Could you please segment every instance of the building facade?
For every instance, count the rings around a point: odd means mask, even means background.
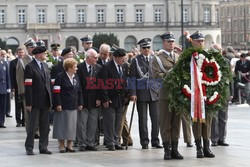
[[[177,39],[177,43],[181,43],[181,1],[179,0],[124,0],[34,0],[0,0],[0,39],[6,43],[7,47],[11,47],[23,44],[28,37],[44,40],[48,47],[52,42],[57,42],[61,43],[63,48],[72,45],[81,50],[81,43],[80,38],[86,35],[92,35],[102,33],[113,33],[119,40],[119,45],[127,50],[131,50],[133,46],[137,46],[137,42],[141,39],[147,37],[151,38],[153,42],[153,49],[158,51],[162,47],[160,35],[167,31],[172,31],[175,35]],[[221,33],[219,21],[219,0],[184,0],[184,10],[183,14],[184,30],[190,33],[199,30],[205,34],[206,45],[207,49],[212,42],[221,43]]]
[[[221,1],[221,22],[222,44],[224,47],[228,46],[232,46],[237,49],[241,49],[248,50],[250,49],[250,1],[248,0],[232,0],[230,1]]]

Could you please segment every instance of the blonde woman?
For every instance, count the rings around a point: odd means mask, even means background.
[[[76,152],[72,147],[72,141],[75,140],[76,136],[77,114],[77,110],[81,110],[82,108],[83,101],[78,77],[76,76],[77,66],[77,62],[74,58],[70,58],[63,61],[64,71],[58,74],[55,80],[55,83],[53,89],[55,110],[54,117],[53,138],[58,139],[60,153],[69,152]],[[65,149],[64,140],[67,140],[67,144]]]

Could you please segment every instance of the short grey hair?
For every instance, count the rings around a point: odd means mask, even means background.
[[[88,57],[99,54],[93,49],[91,48],[87,50],[86,54],[86,58],[90,58]]]
[[[104,51],[110,52],[110,48],[111,49],[109,45],[106,44],[102,44],[99,49],[99,52]]]

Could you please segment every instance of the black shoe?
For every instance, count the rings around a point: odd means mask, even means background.
[[[128,143],[128,146],[133,146],[133,143]],[[126,146],[126,143],[122,143],[121,146]]]
[[[13,117],[10,115],[6,115],[6,117],[11,118]]]
[[[66,151],[64,148],[63,150],[59,150],[60,153],[65,153]]]
[[[107,146],[108,150],[111,151],[115,151],[115,146],[111,145],[112,146]]]
[[[85,151],[87,149],[83,146],[80,146],[79,149],[79,151]]]
[[[142,149],[148,149],[148,147],[149,146],[146,145],[142,146]]]
[[[216,142],[212,142],[211,146],[216,147],[214,146],[218,146],[218,143]]]
[[[218,145],[223,146],[229,146],[229,144],[224,141],[218,141]]]
[[[16,127],[20,127],[23,126],[19,123],[17,123]]]
[[[77,152],[73,149],[69,149],[67,146],[66,148],[66,152],[68,152],[72,153]]]
[[[119,145],[115,145],[115,149],[118,150],[124,150],[124,148],[123,147]]]
[[[6,128],[6,126],[2,125],[0,125],[0,128]]]
[[[191,142],[187,142],[186,146],[189,147],[193,147],[193,144]]]
[[[158,144],[154,144],[154,145],[151,146],[157,148],[159,149],[164,148]]]
[[[29,155],[35,155],[35,154],[32,149],[31,151],[26,150],[26,154]]]
[[[23,122],[22,127],[25,127],[25,124]]]
[[[94,151],[97,151],[97,148],[93,146],[88,146],[87,145],[86,150]]]
[[[35,134],[35,139],[39,139],[41,137],[37,134]]]
[[[46,149],[42,150],[40,150],[40,154],[51,154],[53,153]]]

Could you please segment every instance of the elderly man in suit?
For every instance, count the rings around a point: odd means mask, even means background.
[[[100,107],[101,103],[100,99],[99,94],[100,93],[98,89],[92,89],[88,87],[93,80],[98,80],[101,67],[97,62],[98,57],[97,52],[93,49],[89,49],[86,53],[86,60],[82,63],[78,65],[78,74],[82,91],[82,93],[84,101],[83,106],[83,110],[82,110],[78,112],[77,129],[77,138],[79,147],[79,151],[83,151],[88,150],[96,151],[97,150],[95,146],[95,134],[97,129],[98,113],[99,112],[98,108]]]
[[[26,154],[29,155],[34,155],[33,149],[34,147],[34,140],[36,125],[38,121],[39,125],[39,133],[40,131],[39,148],[40,154],[53,154],[47,149],[48,143],[49,125],[49,121],[48,117],[49,111],[52,105],[51,91],[50,82],[50,77],[49,70],[47,64],[43,62],[46,58],[46,47],[42,46],[38,46],[31,52],[36,56],[25,68],[25,92],[26,108],[29,113],[29,119],[27,131],[27,137],[25,142]]]
[[[147,122],[148,108],[149,106],[149,112],[151,119],[152,126],[151,133],[151,143],[152,147],[158,148],[162,148],[159,143],[159,139],[158,137],[159,133],[158,112],[157,108],[158,94],[157,90],[150,86],[149,80],[152,75],[152,58],[155,56],[151,54],[150,46],[151,47],[151,38],[144,38],[137,43],[140,45],[140,50],[141,54],[136,56],[132,61],[130,69],[130,76],[136,80],[137,86],[131,89],[131,101],[137,101],[137,109],[139,117],[139,125],[140,143],[143,149],[148,149],[149,140]]]
[[[21,47],[19,47],[16,49],[16,53],[18,57],[10,62],[10,70],[11,86],[12,90],[15,94],[15,109],[16,123],[17,123],[16,127],[21,127],[22,125],[24,126],[25,117],[24,116],[24,107],[23,103],[24,97],[24,92],[22,93],[23,94],[19,93],[19,89],[20,89],[18,85],[23,84],[23,79],[21,80],[22,81],[16,79],[19,79],[20,77],[24,77],[23,73],[24,69],[24,64],[22,59],[25,57],[25,49]],[[19,81],[22,83],[18,83],[18,81]]]
[[[182,155],[178,152],[178,143],[180,132],[181,116],[179,113],[178,115],[176,111],[169,111],[169,107],[167,99],[168,94],[167,89],[168,88],[162,88],[159,93],[159,105],[160,115],[159,113],[160,121],[160,130],[164,147],[164,160],[175,159],[183,159]],[[178,54],[174,52],[174,46],[175,38],[172,32],[169,32],[162,34],[161,37],[163,45],[163,50],[161,50],[157,57],[154,57],[153,62],[153,75],[157,78],[163,78],[168,75],[172,68],[173,68],[177,61],[179,56]]]
[[[8,93],[10,93],[10,84],[9,71],[7,62],[1,57],[0,58],[0,128],[6,128],[6,126],[4,126],[5,121],[6,109],[7,94]]]
[[[126,78],[128,74],[128,68],[126,64],[124,64],[127,58],[126,50],[120,48],[115,50],[113,56],[115,57],[110,61],[102,66],[101,73],[101,77],[103,84],[99,83],[98,85],[103,85],[101,89],[101,99],[103,107],[103,116],[104,136],[105,140],[108,150],[112,151],[119,150],[123,150],[119,142],[119,138],[118,133],[121,123],[123,112],[123,108],[126,102],[125,100],[127,96],[127,90],[125,89],[126,85]]]

